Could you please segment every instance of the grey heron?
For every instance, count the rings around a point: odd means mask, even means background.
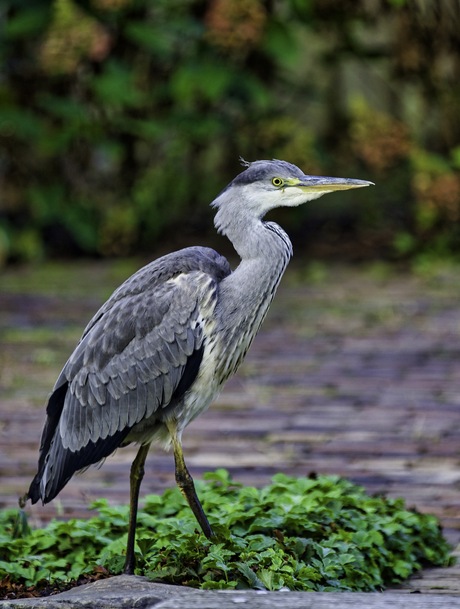
[[[139,493],[146,458],[152,441],[173,449],[176,481],[206,537],[212,539],[213,532],[195,491],[193,480],[184,461],[181,439],[185,427],[208,407],[226,381],[239,367],[264,319],[292,253],[291,242],[282,227],[262,218],[273,208],[298,206],[330,192],[368,186],[368,181],[305,175],[298,167],[284,160],[244,162],[245,168],[213,201],[216,229],[231,241],[241,260],[233,272],[227,260],[211,248],[189,247],[161,257],[141,269],[123,283],[93,317],[59,376],[49,399],[41,441],[38,468],[25,499],[47,503],[56,496],[76,472],[101,461],[118,448],[134,442],[140,446],[130,472],[130,511],[124,572],[133,574],[135,566],[135,536]]]

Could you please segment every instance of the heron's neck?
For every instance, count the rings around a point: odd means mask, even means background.
[[[287,235],[276,223],[264,222],[259,218],[252,216],[240,209],[241,213],[232,216],[222,213],[220,208],[216,218],[216,228],[229,238],[241,258],[241,262],[234,272],[224,279],[220,285],[220,306],[222,310],[221,318],[225,322],[224,335],[228,335],[230,343],[232,336],[239,335],[244,343],[244,354],[258,330],[267,312],[280,281],[292,254],[292,245]],[[239,364],[234,353],[227,354],[231,361],[226,363],[228,370]]]
[[[217,315],[219,330],[218,334],[221,338],[221,350],[215,376],[222,383],[237,370],[267,313],[277,288],[291,256],[292,250],[291,244],[287,236],[279,226],[273,223],[265,223],[258,219],[247,218],[245,223],[231,224],[226,227],[220,226],[220,230],[230,239],[241,258],[239,266],[220,282]]]
[[[225,233],[232,243],[241,258],[241,262],[232,274],[225,279],[226,287],[231,287],[232,297],[244,317],[248,315],[247,305],[252,306],[258,309],[260,306],[268,308],[284,272],[292,255],[292,245],[287,235],[280,226],[272,222],[264,222],[259,219],[255,222],[245,224],[237,234]],[[245,297],[244,302],[240,300],[243,293]]]
[[[288,255],[288,261],[292,253],[292,245],[286,233],[277,224],[270,222],[265,222],[251,209],[251,205],[244,200],[240,200],[237,205],[233,202],[229,204],[224,203],[220,205],[215,217],[214,223],[218,231],[230,240],[243,263],[258,260],[266,261],[270,267],[274,262],[273,257],[283,259]]]

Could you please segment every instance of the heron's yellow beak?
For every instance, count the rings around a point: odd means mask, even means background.
[[[286,185],[289,186],[300,188],[306,192],[325,193],[369,186],[375,184],[372,182],[363,180],[346,178],[325,177],[321,176],[306,176],[303,178],[294,178],[288,181]]]

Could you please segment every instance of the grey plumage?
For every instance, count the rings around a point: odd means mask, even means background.
[[[231,272],[228,261],[209,248],[187,248],[153,262],[142,269],[121,286],[101,308],[87,326],[79,343],[63,369],[54,387],[55,394],[63,387],[68,386],[59,415],[59,423],[52,430],[47,426],[42,438],[42,460],[36,480],[32,484],[29,495],[33,502],[40,498],[46,503],[54,497],[73,473],[55,465],[67,459],[68,465],[76,471],[90,464],[82,452],[89,445],[121,433],[124,437],[140,422],[151,417],[161,406],[162,412],[160,418],[172,407],[171,399],[183,376],[187,363],[194,352],[200,352],[203,340],[203,328],[198,321],[201,307],[216,296],[215,285]],[[116,448],[107,444],[110,452],[96,455],[103,458]],[[53,417],[56,412],[48,412],[48,417]]]
[[[334,190],[367,186],[370,182],[304,175],[299,168],[283,161],[251,162],[216,198],[212,205],[216,210],[215,227],[230,239],[242,260],[233,273],[227,261],[212,249],[201,247],[186,248],[158,259],[137,272],[119,287],[88,324],[79,343],[65,365],[56,383],[47,408],[47,418],[42,436],[37,474],[31,484],[28,495],[32,502],[53,500],[75,472],[105,458],[119,447],[134,441],[141,445],[131,472],[131,515],[125,572],[134,570],[134,538],[138,493],[145,459],[151,442],[155,440],[166,447],[172,442],[176,464],[176,478],[206,535],[213,534],[197,497],[182,455],[181,438],[183,429],[208,406],[226,380],[240,365],[267,312],[292,253],[292,246],[286,233],[277,224],[261,220],[266,212],[275,207],[299,205]]]

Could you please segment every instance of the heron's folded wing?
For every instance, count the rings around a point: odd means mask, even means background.
[[[159,409],[164,408],[188,389],[197,374],[202,355],[204,318],[211,316],[216,301],[217,283],[208,274],[197,271],[170,278],[160,288],[120,299],[86,334],[67,363],[56,386],[68,381],[68,387],[58,428],[63,447],[74,452],[80,450],[90,442],[94,443],[128,429],[152,415]]]

